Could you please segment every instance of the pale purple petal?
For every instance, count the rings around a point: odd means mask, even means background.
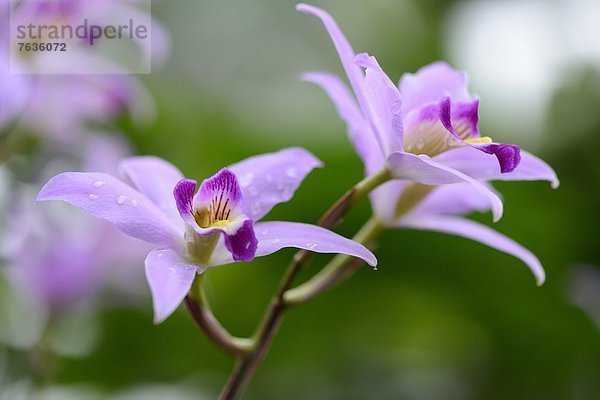
[[[174,197],[173,192],[175,186],[183,177],[182,173],[174,166],[170,163],[160,158],[152,156],[142,156],[138,157],[132,157],[122,160],[119,166],[121,173],[129,179],[138,190],[151,200],[172,219],[175,221],[179,219]]]
[[[490,204],[489,197],[480,190],[469,183],[458,183],[449,185],[442,185],[436,188],[412,210],[407,215],[437,215],[441,214],[450,215],[464,215],[475,211],[482,212],[490,211]],[[482,184],[499,197],[501,195],[490,185],[482,182]]]
[[[331,15],[319,8],[304,4],[298,4],[295,9],[306,14],[312,15],[319,18],[328,32],[333,43],[337,51],[346,74],[363,112],[366,111],[367,102],[365,97],[363,83],[364,75],[361,69],[354,62],[355,54],[350,44]]]
[[[351,141],[357,153],[366,167],[367,174],[370,174],[384,167],[384,158],[374,135],[369,124],[365,119],[357,104],[355,99],[346,86],[336,75],[325,72],[310,72],[302,75],[301,78],[306,81],[311,82],[319,86],[328,94],[332,101],[340,118],[347,124],[348,133]]]
[[[257,245],[257,239],[254,232],[252,220],[249,219],[244,221],[242,225],[234,234],[230,235],[225,234],[224,241],[225,245],[229,252],[231,252],[232,256],[235,261],[245,261],[247,262],[252,261],[255,256]]]
[[[322,165],[321,161],[309,152],[301,148],[288,148],[277,152],[251,157],[228,167],[236,176],[240,185],[243,196],[244,213],[250,218],[256,221],[268,213],[276,204],[290,200],[303,180],[313,169]]]
[[[408,182],[401,180],[395,179],[384,183],[369,193],[369,196],[372,207],[373,214],[380,218],[381,221],[392,221],[396,219],[396,210],[397,202],[400,197],[402,191]]]
[[[443,97],[451,97],[453,101],[467,101],[471,100],[467,88],[467,79],[465,73],[454,70],[446,62],[435,62],[420,69],[414,74],[407,73],[402,76],[399,86],[403,101],[402,104],[402,115],[406,115],[407,113],[424,105],[433,102],[438,103]]]
[[[145,262],[146,270],[146,276],[151,290],[154,310],[154,323],[157,324],[161,323],[175,311],[188,293],[195,277],[196,273],[202,273],[207,267],[197,267],[189,264],[177,253],[171,250],[153,250],[148,255]]]
[[[503,204],[496,194],[491,191],[480,182],[461,172],[433,160],[429,157],[424,155],[415,155],[410,153],[396,152],[391,155],[388,159],[388,166],[396,178],[410,180],[429,185],[435,185],[450,184],[464,182],[470,183],[475,189],[479,191],[488,198],[492,212],[494,222],[501,218],[503,210]]]
[[[402,146],[403,124],[400,112],[401,108],[400,93],[396,87],[381,68],[375,58],[365,53],[360,53],[354,59],[355,63],[366,69],[365,84],[365,94],[369,110],[368,114],[371,120],[374,129],[377,134],[383,150],[384,154],[389,154],[395,151],[402,150]]]
[[[455,149],[439,155],[433,159],[438,162],[460,171],[478,180],[494,180],[517,181],[522,180],[526,181],[539,180],[545,180],[551,182],[553,188],[558,187],[559,181],[553,169],[543,161],[537,157],[523,150],[520,151],[521,160],[518,166],[511,173],[502,173],[496,159],[475,149],[468,147],[464,147]]]
[[[363,245],[341,236],[333,232],[318,226],[308,224],[289,222],[262,222],[255,225],[255,230],[258,241],[258,247],[256,252],[256,256],[264,256],[275,252],[283,248],[290,247],[298,248],[319,253],[330,253],[345,254],[362,259],[370,265],[374,267],[377,263],[375,256]]]
[[[440,232],[463,237],[476,241],[521,259],[528,266],[535,277],[538,285],[543,284],[545,277],[545,273],[541,264],[535,255],[511,239],[493,230],[488,227],[472,221],[457,217],[441,216],[419,216],[418,218],[404,219],[399,223],[400,227],[412,228],[421,230],[434,231]]]
[[[104,219],[112,223],[125,233],[136,238],[158,245],[177,249],[181,248],[182,243],[178,228],[155,204],[143,195],[128,185],[109,175],[100,173],[86,173],[66,172],[53,177],[41,190],[36,201],[61,200],[83,209],[93,216]]]

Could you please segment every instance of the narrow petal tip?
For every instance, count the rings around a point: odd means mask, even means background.
[[[296,10],[303,13],[308,14],[315,14],[320,13],[318,12],[324,13],[324,11],[316,7],[303,3],[298,3],[295,7]]]

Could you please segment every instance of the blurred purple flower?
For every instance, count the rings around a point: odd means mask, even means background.
[[[69,143],[86,131],[86,124],[90,122],[105,122],[111,120],[127,110],[135,121],[147,122],[153,118],[154,110],[153,101],[142,83],[121,66],[105,54],[98,53],[95,47],[70,48],[68,56],[53,52],[29,52],[27,57],[23,57],[21,52],[9,47],[8,15],[1,15],[4,29],[0,29],[0,51],[8,56],[0,60],[0,80],[3,90],[0,97],[0,130],[13,120],[18,121],[18,127],[63,143]],[[165,59],[169,48],[168,35],[159,23],[153,20],[150,14],[136,8],[134,4],[118,0],[95,2],[79,0],[30,0],[14,6],[10,13],[15,26],[21,23],[27,26],[31,22],[60,25],[65,24],[78,25],[91,16],[99,23],[114,24],[121,18],[131,18],[152,28],[152,40],[135,41],[140,56],[143,60],[161,62]],[[94,68],[99,71],[110,70],[113,74],[85,74],[85,69]],[[72,68],[72,74],[64,74],[66,68]],[[9,73],[11,65],[14,73]],[[6,13],[8,6],[3,4]],[[53,70],[60,74],[53,75]]]
[[[96,294],[111,283],[112,273],[130,264],[141,262],[148,250],[146,245],[124,235],[107,222],[89,217],[61,204],[48,204],[41,207],[34,207],[35,192],[31,186],[20,183],[6,191],[8,198],[3,199],[7,207],[1,211],[8,217],[3,221],[0,253],[6,261],[6,266],[1,272],[7,277],[14,295],[7,300],[22,306],[27,312],[26,321],[12,321],[15,326],[27,325],[28,333],[17,337],[3,330],[0,336],[18,346],[30,346],[38,342],[44,330],[47,317],[69,316],[81,303],[90,304]],[[85,147],[83,169],[91,168],[108,172],[116,171],[117,160],[130,153],[124,143],[116,137],[103,136],[90,134]]]
[[[477,127],[479,99],[471,97],[468,92],[466,74],[451,69],[446,63],[439,62],[428,65],[415,74],[404,74],[397,88],[380,67],[374,57],[364,53],[356,55],[333,18],[322,9],[299,3],[297,10],[320,18],[327,30],[338,53],[353,91],[354,96],[338,76],[325,72],[311,72],[303,75],[303,79],[315,83],[324,89],[333,102],[341,119],[346,122],[351,141],[365,165],[366,174],[370,175],[383,168],[388,168],[396,179],[371,192],[371,201],[375,214],[388,226],[407,227],[445,232],[473,239],[521,258],[533,271],[539,284],[544,280],[543,270],[536,257],[511,240],[482,225],[457,217],[475,210],[486,211],[491,209],[495,222],[502,216],[503,204],[486,180],[549,180],[555,188],[559,185],[556,174],[545,162],[515,146],[493,143],[488,137],[481,137]]]
[[[156,324],[160,323],[175,310],[189,291],[196,274],[200,274],[210,267],[270,254],[284,247],[294,247],[322,253],[342,253],[361,258],[373,266],[377,260],[364,246],[322,228],[308,224],[285,222],[256,222],[264,216],[278,203],[288,201],[307,174],[322,163],[311,154],[302,148],[290,148],[273,153],[252,157],[229,167],[203,182],[198,193],[194,198],[196,183],[183,177],[178,169],[164,160],[154,157],[136,157],[125,159],[121,164],[121,173],[132,182],[135,188],[107,174],[67,172],[52,178],[41,190],[36,201],[62,200],[79,207],[97,217],[110,221],[126,234],[159,246],[159,249],[151,251],[146,259],[146,275],[152,292]]]

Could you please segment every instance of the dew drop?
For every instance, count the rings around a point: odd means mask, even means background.
[[[136,200],[132,199],[131,202],[131,204],[134,208],[138,206],[138,202]]]
[[[252,173],[247,173],[238,178],[240,186],[245,187],[249,185],[253,180],[254,178],[254,174]]]
[[[306,245],[307,249],[312,250],[313,250],[318,247],[318,244],[314,243],[307,243]]]
[[[296,168],[290,167],[286,169],[285,173],[288,177],[292,178],[296,178],[298,175],[298,170],[297,172]]]
[[[88,196],[90,200],[95,200],[99,198],[99,196],[94,194],[91,194]]]
[[[164,252],[159,252],[158,254],[158,258],[163,258],[164,256]]]
[[[123,195],[121,195],[117,197],[116,201],[119,205],[123,205],[125,203],[126,199],[127,198]]]
[[[253,203],[250,208],[252,213],[256,215],[257,214],[261,214],[259,213],[263,210],[262,209],[261,205],[257,203]]]
[[[93,183],[93,187],[98,188],[102,187],[106,184],[104,183],[106,182],[99,180]]]
[[[391,106],[391,110],[392,114],[399,114],[401,110],[401,105],[402,105],[401,101],[394,101]]]

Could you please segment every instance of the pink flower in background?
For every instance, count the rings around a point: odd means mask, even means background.
[[[146,275],[152,292],[156,324],[172,314],[189,291],[196,275],[204,272],[207,268],[239,261],[250,261],[256,256],[265,256],[286,247],[294,247],[322,253],[341,253],[359,257],[373,266],[377,262],[372,253],[362,245],[314,225],[286,222],[257,222],[277,204],[291,199],[295,191],[308,173],[321,164],[313,155],[301,148],[290,148],[273,153],[252,157],[220,171],[212,177],[203,181],[196,196],[196,182],[184,178],[177,168],[165,161],[155,157],[132,157],[122,161],[120,170],[134,187],[108,174],[65,172],[51,179],[40,191],[37,201],[62,200],[81,208],[90,214],[111,222],[128,235],[156,245],[159,249],[151,251],[146,259]]]
[[[8,184],[2,212],[7,216],[1,227],[0,252],[7,265],[1,270],[11,286],[10,290],[14,295],[3,294],[3,302],[20,305],[27,314],[13,316],[11,321],[2,320],[5,327],[0,333],[4,340],[16,346],[32,346],[41,339],[48,318],[69,317],[83,303],[91,305],[100,291],[112,285],[113,276],[117,270],[129,269],[131,265],[141,262],[149,249],[146,245],[124,235],[107,222],[90,217],[62,204],[48,204],[38,207],[34,206],[35,192],[34,186],[21,183]],[[86,148],[82,155],[85,159],[83,168],[115,172],[117,164],[116,159],[128,154],[128,149],[120,139],[106,135],[88,134]],[[19,327],[28,331],[21,333],[5,331]],[[9,318],[5,311],[2,318]]]
[[[554,187],[559,186],[556,174],[545,162],[515,146],[495,143],[490,138],[481,136],[477,127],[479,100],[468,93],[466,75],[451,68],[445,63],[439,62],[428,65],[414,74],[404,74],[397,88],[380,67],[375,58],[364,53],[356,55],[351,46],[332,17],[323,10],[300,3],[296,9],[320,19],[326,28],[336,48],[354,93],[350,92],[344,82],[335,75],[325,72],[304,73],[303,79],[317,84],[325,90],[333,102],[341,119],[346,122],[350,138],[365,166],[368,175],[387,167],[397,179],[386,184],[370,193],[373,210],[383,223],[391,227],[406,227],[444,232],[476,240],[520,258],[530,267],[539,283],[544,282],[544,272],[537,258],[513,241],[484,226],[459,217],[473,211],[492,211],[495,221],[501,217],[503,206],[501,200],[487,181],[496,180],[549,180]]]
[[[68,53],[43,51],[23,52],[9,45],[8,35],[16,35],[8,29],[8,14],[0,16],[3,27],[0,31],[0,50],[4,55],[0,60],[0,80],[3,90],[0,94],[0,130],[12,121],[18,121],[17,127],[49,138],[64,144],[80,137],[86,131],[88,123],[101,123],[113,120],[124,112],[129,113],[134,121],[149,122],[154,116],[154,102],[142,83],[130,73],[129,69],[107,55],[98,51],[98,46],[90,46],[81,39],[81,46],[69,41]],[[53,25],[69,25],[74,28],[91,18],[98,23],[117,25],[122,18],[132,19],[151,28],[151,37],[147,40],[133,40],[138,52],[130,51],[145,64],[160,63],[165,60],[169,49],[168,35],[162,26],[146,11],[137,8],[134,2],[115,0],[96,2],[77,0],[30,0],[18,4],[10,11],[12,26],[25,25],[31,23]],[[97,70],[103,74],[89,73]]]

